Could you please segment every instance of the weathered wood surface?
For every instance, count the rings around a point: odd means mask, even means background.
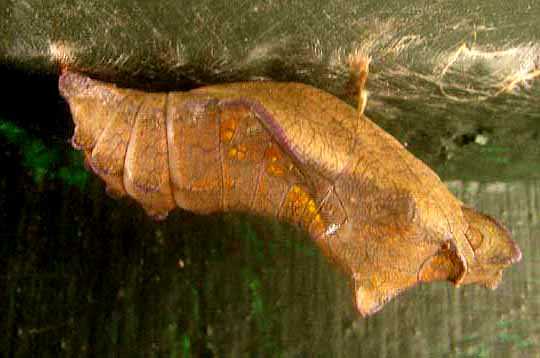
[[[420,286],[393,302],[378,315],[367,320],[358,318],[350,299],[350,287],[300,233],[283,225],[236,217],[200,217],[176,211],[167,223],[155,224],[129,202],[111,200],[103,194],[102,184],[94,180],[86,192],[58,187],[37,189],[23,174],[1,177],[0,194],[2,245],[1,308],[2,350],[21,357],[29,352],[53,355],[62,351],[72,354],[103,355],[113,352],[147,354],[191,352],[192,356],[210,355],[219,356],[259,355],[356,357],[365,355],[382,357],[490,355],[494,357],[531,356],[540,352],[539,335],[540,290],[538,238],[540,234],[540,181],[482,184],[453,182],[450,186],[462,199],[503,220],[513,232],[524,253],[523,261],[509,269],[500,288],[495,291],[472,287],[456,289],[445,283]]]

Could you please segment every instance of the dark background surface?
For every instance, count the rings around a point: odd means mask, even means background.
[[[464,2],[396,1],[392,2],[300,1],[236,1],[224,3],[209,1],[121,1],[71,2],[13,1],[0,3],[0,77],[8,92],[2,95],[0,114],[0,266],[0,350],[8,356],[108,355],[119,354],[186,356],[398,356],[526,356],[540,353],[538,239],[540,231],[539,78],[520,83],[509,92],[500,91],[513,80],[539,69],[540,7],[533,2],[474,1]],[[416,288],[391,303],[379,314],[365,321],[355,313],[347,279],[329,265],[300,231],[275,222],[232,214],[204,217],[177,210],[163,223],[152,222],[133,201],[108,199],[99,180],[84,172],[80,156],[70,148],[69,139],[73,130],[69,110],[57,91],[58,59],[73,69],[126,86],[154,90],[188,89],[205,84],[245,80],[271,79],[308,82],[354,104],[346,89],[348,74],[347,56],[357,50],[372,56],[367,115],[407,145],[411,151],[432,166],[466,202],[499,218],[510,227],[525,256],[522,262],[508,270],[499,291],[468,287],[457,290],[444,283]]]

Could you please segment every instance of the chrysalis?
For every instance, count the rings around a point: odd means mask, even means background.
[[[340,265],[354,279],[356,306],[363,317],[372,314],[398,293],[420,282],[448,279],[457,285],[475,283],[495,288],[500,280],[503,268],[520,260],[521,253],[504,228],[494,220],[467,207],[452,195],[436,174],[411,154],[396,140],[364,116],[365,93],[361,87],[359,111],[354,109],[334,96],[309,86],[297,83],[257,82],[236,83],[204,87],[188,92],[148,93],[97,81],[73,72],[64,72],[59,81],[60,92],[69,104],[75,124],[73,146],[84,151],[86,159],[94,172],[104,180],[109,190],[128,195],[140,203],[149,215],[162,219],[177,206],[196,213],[239,211],[274,217],[296,224],[305,229],[326,255]]]

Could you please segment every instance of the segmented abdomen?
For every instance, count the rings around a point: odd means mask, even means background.
[[[346,219],[346,215],[334,191],[331,181],[326,179],[314,168],[305,168],[288,150],[261,118],[269,115],[257,110],[257,105],[251,100],[243,98],[219,99],[200,93],[179,92],[163,93],[151,93],[117,88],[70,72],[62,75],[60,86],[63,95],[69,102],[76,126],[73,143],[85,152],[86,160],[97,174],[106,182],[108,189],[135,198],[153,217],[163,217],[176,206],[198,213],[209,213],[219,211],[242,211],[276,217],[299,224],[317,238],[333,233]]]

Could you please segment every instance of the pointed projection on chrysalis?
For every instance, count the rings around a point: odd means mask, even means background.
[[[147,93],[97,81],[73,72],[64,72],[59,81],[60,92],[69,104],[75,125],[73,145],[84,152],[87,163],[106,183],[108,190],[135,198],[152,217],[163,218],[176,207],[198,213],[237,211],[272,217],[296,224],[306,230],[325,254],[344,269],[353,278],[356,304],[361,315],[367,316],[377,311],[392,297],[418,283],[447,279],[457,285],[475,283],[495,288],[505,267],[520,260],[521,253],[507,231],[493,219],[469,208],[452,195],[434,172],[411,154],[396,140],[363,115],[366,97],[362,87],[358,111],[328,93],[300,83],[250,82],[203,87],[189,92]],[[367,75],[367,63],[363,63],[359,82],[363,84]]]

